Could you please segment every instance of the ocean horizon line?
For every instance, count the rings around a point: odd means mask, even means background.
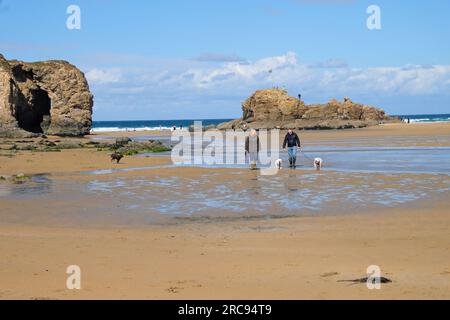
[[[233,120],[235,118],[210,118],[208,119],[180,119],[158,120],[97,120],[93,121],[92,132],[99,132],[144,131],[170,130],[175,126],[178,128],[186,128],[194,124],[195,121],[202,121],[205,126],[216,125]],[[413,114],[409,115],[393,115],[393,117],[399,117],[405,121],[409,121],[411,123],[439,123],[450,122],[450,114]]]
[[[240,118],[237,116],[238,117],[222,118],[193,118],[165,119],[120,119],[108,120],[96,119],[92,121],[94,122],[128,122],[126,121],[132,122],[155,121],[192,121],[215,120],[232,120]],[[390,116],[393,117],[413,117],[424,116],[431,117],[442,116],[446,116],[450,117],[450,113],[446,114],[443,114],[433,113],[431,114],[394,114]]]

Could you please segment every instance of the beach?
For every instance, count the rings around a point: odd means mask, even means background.
[[[92,149],[72,149],[54,153],[2,150],[0,154],[0,175],[7,177],[22,173],[33,177],[28,183],[16,186],[0,181],[0,244],[2,256],[0,272],[0,299],[450,299],[450,215],[448,210],[450,183],[447,167],[450,142],[450,123],[404,124],[396,123],[362,129],[311,131],[299,131],[305,150],[300,167],[296,171],[284,170],[277,175],[264,177],[243,167],[178,167],[173,165],[169,154],[126,157],[119,165],[111,162],[107,151]],[[170,138],[170,131],[97,133],[82,140],[107,140],[127,136],[133,138]],[[366,277],[367,267],[379,266],[383,276],[394,281],[376,290],[369,290],[365,283],[339,282]],[[82,274],[82,290],[66,289],[66,268],[72,265],[80,266]],[[305,156],[321,155],[325,160],[325,170],[316,173]]]

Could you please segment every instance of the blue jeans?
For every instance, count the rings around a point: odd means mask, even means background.
[[[255,169],[257,168],[258,158],[258,152],[251,152],[249,153],[250,167],[251,169]]]
[[[297,147],[288,147],[288,153],[289,161],[294,163],[296,162],[297,152]]]
[[[257,162],[258,160],[258,152],[249,152],[249,158],[250,162]]]

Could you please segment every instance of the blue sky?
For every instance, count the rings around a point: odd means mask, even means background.
[[[276,86],[284,87],[294,96],[301,92],[307,103],[324,102],[334,97],[341,99],[346,95],[356,101],[384,108],[391,114],[450,113],[450,1],[442,0],[415,1],[399,0],[226,0],[121,0],[39,0],[0,0],[0,52],[8,58],[30,61],[52,59],[63,59],[72,62],[85,72],[95,97],[94,119],[98,120],[137,119],[232,118],[241,116],[241,104],[254,90]],[[381,8],[382,30],[370,30],[366,27],[367,7],[373,3]],[[66,29],[67,7],[72,4],[78,5],[81,10],[81,30]]]

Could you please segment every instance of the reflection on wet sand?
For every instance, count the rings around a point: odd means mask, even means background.
[[[140,208],[174,216],[181,215],[190,216],[202,213],[206,214],[218,211],[227,211],[235,213],[250,212],[266,213],[276,211],[293,213],[318,212],[339,212],[339,208],[345,207],[346,211],[358,208],[369,208],[375,205],[394,207],[398,205],[450,190],[450,180],[447,176],[435,175],[430,175],[423,179],[418,179],[405,175],[379,175],[355,174],[350,177],[346,174],[336,173],[330,175],[314,173],[288,174],[282,173],[276,176],[262,176],[250,177],[244,172],[239,172],[241,179],[227,180],[216,177],[200,175],[194,179],[176,177],[164,178],[156,176],[149,180],[120,178],[104,181],[95,180],[88,183],[86,188],[91,192],[105,194],[118,194],[126,196],[129,202],[134,197],[136,205],[141,200]],[[148,203],[153,204],[149,208]]]
[[[321,157],[325,162],[324,170],[329,170],[346,172],[409,173],[441,173],[445,174],[450,173],[450,147],[426,147],[404,148],[387,148],[369,147],[363,148],[359,147],[355,148],[351,147],[342,148],[332,147],[303,148],[298,157],[299,167],[305,169],[311,169],[313,165],[313,157]],[[85,174],[94,175],[98,175],[125,172],[156,170],[164,168],[174,168],[178,166],[170,164],[161,166],[118,169],[97,170],[85,172]],[[244,164],[237,164],[231,165],[227,164],[205,165],[187,165],[184,167],[227,168],[248,168],[248,163]],[[284,163],[288,163],[288,158],[287,151],[280,151],[280,158],[283,159]],[[162,156],[160,155],[142,154],[141,156]]]
[[[341,214],[407,205],[416,201],[436,198],[450,191],[450,180],[447,174],[397,174],[329,172],[301,171],[283,170],[274,176],[261,176],[257,172],[244,169],[229,169],[212,172],[207,169],[193,168],[188,175],[180,174],[178,167],[162,171],[145,171],[138,175],[124,176],[103,175],[74,182],[66,178],[58,178],[53,181],[45,177],[34,177],[32,183],[19,186],[12,186],[8,192],[3,191],[0,196],[10,204],[10,210],[20,211],[25,205],[34,206],[33,215],[41,215],[42,221],[47,221],[45,209],[40,211],[41,206],[52,212],[52,221],[58,224],[58,213],[64,213],[63,221],[76,221],[80,218],[77,209],[81,200],[83,204],[83,211],[90,212],[81,223],[104,220],[106,214],[116,218],[107,217],[112,220],[103,223],[138,223],[172,223],[174,218],[195,219],[201,217],[209,219],[266,217],[289,217],[293,216]],[[64,201],[50,201],[50,199],[64,199]]]
[[[285,169],[272,176],[263,176],[257,171],[249,171],[247,165],[204,165],[179,167],[167,161],[150,166],[124,167],[118,166],[109,169],[46,175],[36,175],[27,183],[20,185],[0,183],[0,198],[6,213],[2,218],[6,222],[38,221],[42,223],[74,223],[89,225],[96,221],[105,224],[152,224],[194,219],[275,218],[308,215],[342,214],[412,205],[422,200],[432,201],[445,196],[450,190],[450,147],[395,146],[395,136],[389,142],[391,146],[378,146],[383,138],[355,138],[350,141],[332,140],[323,141],[319,146],[306,143],[305,147],[299,155],[299,171]],[[312,159],[320,156],[325,162],[324,170],[320,172],[313,171]],[[418,142],[448,139],[447,135],[419,138]],[[281,158],[288,162],[286,152],[281,150]],[[396,138],[409,141],[416,138],[409,136]],[[142,155],[153,157],[169,157],[166,155]]]
[[[34,175],[30,177],[30,180],[24,183],[7,183],[0,184],[0,197],[22,197],[37,196],[50,193],[52,190],[52,186],[53,182],[47,174],[40,174],[38,175]]]

